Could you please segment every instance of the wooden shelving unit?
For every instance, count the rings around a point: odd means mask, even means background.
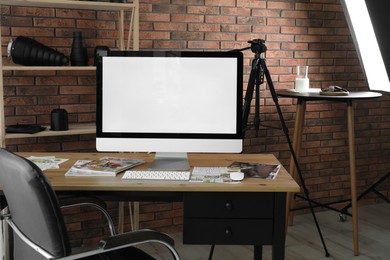
[[[54,8],[77,9],[104,11],[114,11],[118,12],[118,18],[119,48],[122,50],[129,50],[127,49],[139,50],[139,0],[133,0],[132,2],[124,3],[98,2],[90,1],[68,0],[0,0],[0,5],[34,7]],[[7,66],[3,66],[2,59],[2,48],[0,48],[0,99],[0,147],[6,147],[6,139],[21,138],[43,137],[50,136],[59,136],[85,134],[92,134],[96,132],[95,124],[71,124],[68,131],[50,131],[50,127],[47,127],[47,130],[34,134],[11,134],[5,132],[4,98],[3,83],[3,72],[8,71],[93,71],[97,68],[93,66],[24,66],[17,65]],[[130,13],[128,28],[129,33],[127,39],[125,39],[125,14]],[[5,43],[2,42],[0,32],[0,42],[3,47]],[[133,46],[129,46],[132,39]]]

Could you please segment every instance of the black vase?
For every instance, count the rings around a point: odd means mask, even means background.
[[[82,32],[74,32],[73,35],[73,40],[70,58],[72,67],[73,66],[87,66],[88,64],[88,57],[87,50],[83,37]]]

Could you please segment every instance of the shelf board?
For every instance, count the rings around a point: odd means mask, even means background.
[[[125,48],[125,41],[124,37],[125,31],[125,13],[131,12],[132,17],[131,18],[129,24],[133,34],[133,48],[138,51],[139,47],[139,0],[130,0],[126,3],[103,2],[99,2],[83,0],[0,0],[0,5],[9,6],[34,7],[39,8],[59,8],[79,10],[116,11],[118,12],[119,34],[118,40],[119,40],[121,48]],[[65,131],[51,131],[50,126],[46,126],[47,130],[32,134],[10,133],[3,134],[5,126],[4,125],[4,113],[3,86],[4,82],[0,79],[0,94],[1,104],[0,111],[2,115],[0,119],[0,124],[2,129],[0,146],[5,145],[5,139],[34,138],[56,136],[78,135],[89,134],[96,134],[96,124],[73,124],[69,125],[69,130]],[[96,71],[96,66],[23,66],[10,64],[5,66],[4,67],[0,56],[0,70],[2,74],[4,71]],[[0,41],[2,36],[0,32]],[[0,77],[2,79],[2,75]]]
[[[134,1],[131,3],[123,3],[101,2],[88,1],[70,0],[0,0],[0,4],[11,6],[16,6],[39,7],[63,8],[72,9],[81,9],[113,11],[118,11],[126,9],[134,8],[137,4],[138,0]]]
[[[7,133],[5,136],[6,139],[28,138],[46,137],[55,136],[75,135],[90,134],[95,134],[96,132],[96,125],[94,124],[70,124],[69,126],[69,130],[65,131],[52,131],[50,130],[50,126],[45,126],[46,130],[34,134],[14,133]]]
[[[36,70],[43,71],[68,71],[72,70],[77,71],[94,71],[96,70],[96,66],[3,66],[3,70],[16,71],[38,71]]]

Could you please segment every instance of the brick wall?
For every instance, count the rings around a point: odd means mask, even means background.
[[[263,1],[233,0],[179,0],[145,1],[140,2],[140,49],[215,50],[229,50],[249,47],[248,40],[265,38],[268,49],[265,56],[276,89],[292,88],[294,83],[294,66],[299,65],[310,65],[311,88],[336,84],[351,90],[368,90],[342,10],[338,0],[285,0]],[[95,116],[94,74],[90,72],[41,72],[6,72],[5,78],[6,123],[35,123],[48,124],[52,108],[62,107],[68,110],[71,122],[94,122]],[[348,146],[345,104],[322,102],[308,103],[300,162],[312,197],[324,202],[336,199],[345,199],[349,197]],[[117,46],[115,14],[110,12],[101,12],[42,8],[4,7],[1,10],[3,56],[8,40],[19,35],[30,36],[69,55],[73,30],[83,30],[90,57],[96,45]],[[362,190],[390,169],[390,104],[388,95],[379,99],[355,103],[355,109],[358,191]],[[286,168],[289,164],[290,154],[267,84],[261,84],[261,128],[257,131],[251,129],[247,131],[244,152],[249,153],[274,153]],[[6,144],[13,151],[76,151],[94,150],[94,135],[11,140]],[[164,204],[158,203],[145,203],[141,204],[141,226],[157,228],[169,231],[181,230],[181,204]],[[71,223],[75,241],[82,243],[93,239],[103,231],[95,222],[95,214],[85,214],[82,220],[72,218],[74,212],[69,212],[68,219]],[[295,101],[282,97],[279,101],[291,135],[294,131]],[[245,81],[249,75],[252,52],[248,50],[245,54]],[[389,196],[389,182],[379,188],[384,195]],[[362,203],[373,203],[377,198],[370,194]],[[116,212],[116,203],[110,203],[111,211]],[[87,235],[83,224],[91,230]],[[4,63],[11,63],[4,58]]]

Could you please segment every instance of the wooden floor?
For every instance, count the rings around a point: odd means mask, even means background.
[[[333,211],[320,212],[316,214],[330,255],[330,257],[325,257],[325,253],[311,214],[300,215],[295,217],[294,222],[294,226],[289,227],[286,240],[286,260],[331,260],[335,259],[340,260],[363,260],[370,259],[385,260],[390,259],[390,206],[387,202],[378,204],[359,207],[359,224],[360,256],[353,256],[352,219],[348,218],[346,222],[341,222],[338,213]],[[215,248],[213,260],[238,260],[253,259],[253,252],[251,246],[216,246]],[[208,259],[210,246],[187,245],[183,245],[181,241],[181,234],[174,235],[176,242],[176,247],[180,255],[183,260],[203,260]],[[156,259],[173,259],[159,246],[143,248],[150,253],[154,252]],[[271,248],[268,246],[264,246],[263,253],[263,260],[271,259]]]

